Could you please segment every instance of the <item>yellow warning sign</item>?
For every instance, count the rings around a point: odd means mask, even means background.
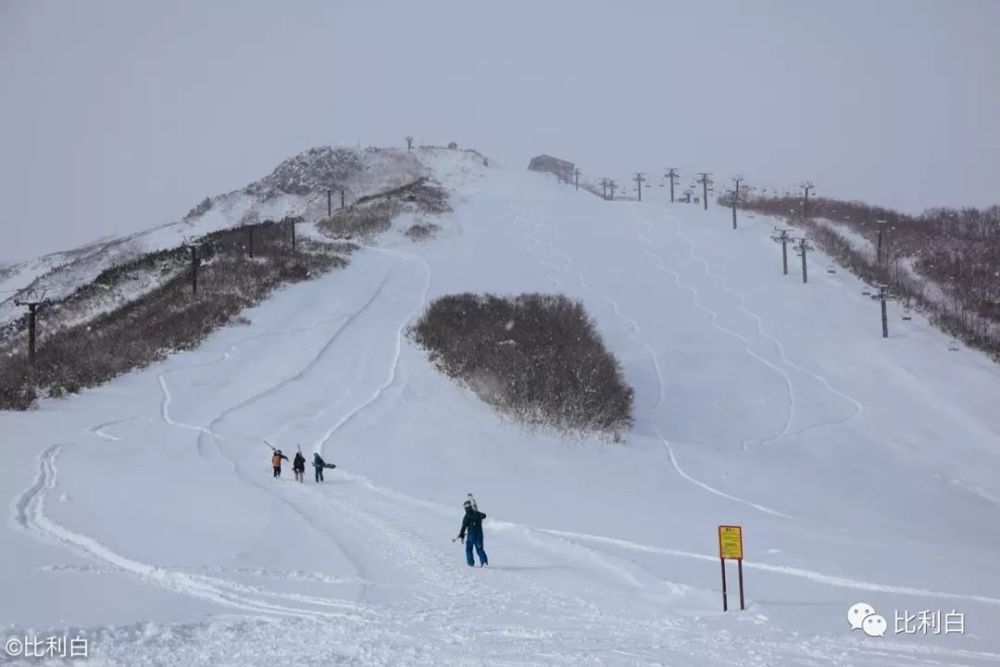
[[[742,531],[740,526],[724,526],[719,526],[719,538],[720,558],[742,560],[743,556]]]

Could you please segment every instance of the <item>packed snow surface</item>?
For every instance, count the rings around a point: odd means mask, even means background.
[[[0,413],[4,452],[0,488],[10,513],[0,535],[0,623],[7,637],[64,634],[89,638],[89,665],[552,665],[1000,665],[1000,480],[1000,371],[976,352],[948,350],[948,339],[917,316],[905,322],[891,309],[891,339],[882,340],[877,307],[846,272],[828,273],[822,253],[810,254],[810,283],[780,272],[780,250],[769,238],[775,221],[758,216],[732,231],[729,211],[660,201],[608,202],[536,174],[485,168],[460,153],[438,152],[425,160],[453,194],[454,213],[439,220],[438,238],[415,244],[404,239],[405,222],[353,256],[350,267],[284,290],[248,314],[251,324],[218,331],[203,346],[69,399],[46,401],[33,413]],[[636,391],[637,426],[622,444],[564,438],[503,421],[469,392],[436,372],[405,331],[431,298],[459,291],[565,293],[583,301]],[[716,530],[721,523],[744,527],[746,611],[738,611],[735,562],[729,565],[730,611],[723,614]],[[295,482],[288,464],[280,481],[272,478],[267,441],[336,463],[323,484]],[[484,512],[489,568],[468,568],[455,538],[469,491]],[[894,633],[896,613],[964,613],[965,633]],[[847,609],[859,601],[870,605],[889,622],[885,637],[869,637],[848,625]]]

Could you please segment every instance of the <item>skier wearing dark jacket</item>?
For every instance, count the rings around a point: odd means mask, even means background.
[[[295,456],[293,462],[293,470],[296,480],[302,482],[304,481],[305,462],[305,458],[299,450]]]
[[[468,566],[473,567],[475,563],[473,556],[473,547],[478,554],[481,567],[488,565],[488,558],[483,546],[483,536],[482,521],[486,518],[486,514],[478,511],[471,500],[467,500],[464,504],[465,513],[458,539],[465,542],[466,559]]]
[[[335,468],[336,464],[327,464],[323,459],[318,452],[314,454],[313,465],[315,469],[315,479],[316,483],[324,481],[323,472],[325,468]]]

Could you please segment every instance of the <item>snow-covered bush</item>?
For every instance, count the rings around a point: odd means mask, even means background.
[[[209,197],[207,197],[185,215],[185,219],[189,219],[203,215],[212,209],[213,203]]]
[[[321,230],[336,238],[360,238],[368,240],[389,229],[394,218],[405,210],[428,214],[441,214],[451,210],[447,194],[443,189],[423,177],[403,186],[372,195],[361,197],[348,207],[334,211],[332,216],[320,223]],[[429,228],[425,230],[418,230],[415,234],[425,231],[434,231]]]
[[[551,426],[567,432],[596,432],[616,437],[633,425],[633,390],[625,383],[618,362],[607,349],[582,304],[561,295],[527,294],[511,297],[465,293],[442,297],[434,301],[410,331],[414,340],[428,351],[431,360],[441,372],[471,388],[479,397],[503,413],[529,425]]]
[[[336,238],[357,238],[368,240],[389,229],[393,220],[401,211],[401,206],[397,200],[378,200],[349,207],[335,212],[333,216],[320,224],[321,229]]]
[[[362,170],[365,165],[358,153],[352,149],[324,146],[310,149],[281,163],[270,175],[246,187],[244,191],[267,200],[282,194],[291,194],[306,195],[329,188],[335,188]]]
[[[438,225],[431,223],[416,223],[409,227],[405,233],[410,240],[416,241],[425,240],[433,236],[439,229]]]

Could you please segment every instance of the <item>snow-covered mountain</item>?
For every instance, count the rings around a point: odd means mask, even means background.
[[[948,339],[918,316],[906,322],[892,312],[892,337],[882,340],[877,306],[861,294],[861,284],[816,252],[809,283],[781,274],[780,250],[769,238],[776,221],[759,215],[732,231],[729,211],[666,203],[656,190],[639,202],[609,202],[532,173],[489,168],[462,151],[425,151],[412,160],[403,152],[354,154],[358,159],[413,166],[407,175],[430,174],[452,193],[453,212],[442,217],[437,238],[413,244],[402,233],[405,221],[353,255],[349,267],[288,288],[247,314],[250,324],[217,331],[199,348],[29,413],[0,413],[4,450],[0,486],[11,513],[0,535],[0,618],[6,637],[79,635],[89,641],[90,664],[133,665],[864,665],[995,665],[1000,659],[1000,573],[997,569],[1000,499],[1000,370],[976,352],[948,350]],[[636,426],[622,444],[566,439],[510,424],[438,372],[407,336],[407,327],[433,297],[462,292],[561,292],[583,302],[636,392]],[[309,193],[340,172],[299,169],[297,157],[251,191],[227,194],[188,227],[232,224],[252,209],[269,216],[310,210]],[[722,613],[716,530],[721,523],[744,527],[746,611],[738,611],[733,563],[729,567],[730,612]],[[272,479],[270,450],[263,440],[338,464],[322,484]],[[470,491],[484,513],[489,568],[469,569],[456,536]],[[862,601],[889,623],[885,637],[869,637],[849,626],[847,610]],[[925,611],[940,624],[917,629],[916,615]]]
[[[240,190],[207,198],[179,220],[138,233],[99,241],[78,249],[55,253],[0,269],[0,326],[24,313],[13,303],[17,294],[32,293],[59,300],[92,280],[109,267],[129,262],[146,253],[176,247],[189,239],[247,222],[298,216],[313,222],[327,215],[327,189],[333,189],[333,208],[340,207],[340,190],[344,191],[345,202],[350,203],[361,197],[405,184],[430,173],[419,157],[431,158],[436,149],[426,148],[413,151],[371,148],[361,149],[325,147],[310,149],[281,163],[272,173]],[[109,308],[120,303],[110,300]]]

